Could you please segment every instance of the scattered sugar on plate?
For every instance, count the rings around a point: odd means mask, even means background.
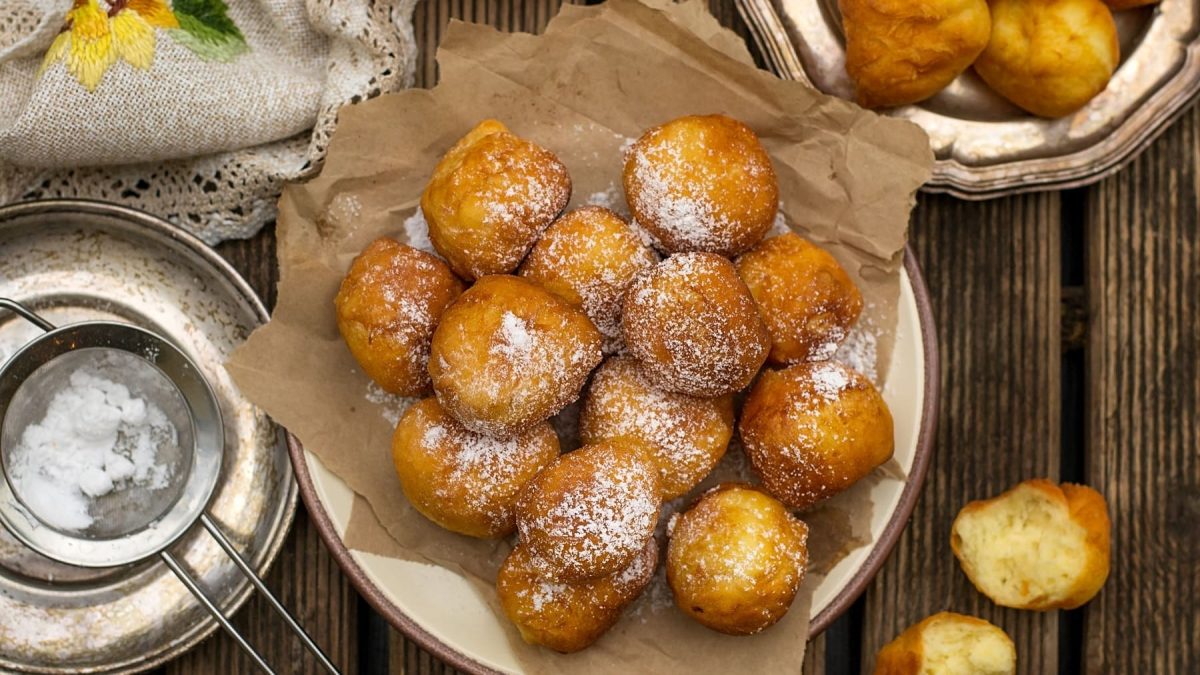
[[[158,450],[161,445],[178,443],[178,431],[159,407],[132,395],[126,386],[79,369],[71,374],[66,387],[52,397],[42,420],[26,427],[10,455],[8,470],[15,491],[26,505],[40,520],[60,530],[83,531],[95,522],[90,509],[95,499],[135,487],[157,490],[169,486],[172,471],[170,465],[159,462]]]
[[[852,330],[836,352],[835,358],[863,374],[870,380],[878,385],[877,360],[877,345],[878,337],[865,323],[861,323],[856,328]]]

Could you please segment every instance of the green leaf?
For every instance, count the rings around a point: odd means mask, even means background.
[[[224,0],[173,0],[173,10],[180,25],[179,29],[170,31],[172,37],[203,59],[227,62],[246,52],[249,48],[241,31],[228,16],[228,8]]]

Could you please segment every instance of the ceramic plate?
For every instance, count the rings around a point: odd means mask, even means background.
[[[472,673],[521,672],[499,620],[464,578],[444,568],[347,550],[342,539],[350,518],[354,495],[347,485],[323,467],[317,457],[292,441],[291,452],[303,498],[315,523],[339,562],[360,591],[382,615],[426,649],[457,668]],[[863,592],[895,544],[909,517],[928,468],[937,414],[938,361],[934,326],[926,291],[915,261],[909,250],[902,279],[895,350],[883,393],[895,420],[896,447],[895,458],[908,474],[908,481],[884,480],[874,486],[872,497],[876,506],[871,524],[874,544],[854,551],[836,565],[814,590],[811,612],[812,634],[820,633]]]

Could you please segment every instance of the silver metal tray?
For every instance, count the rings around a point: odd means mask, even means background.
[[[1034,190],[1062,189],[1090,184],[1114,172],[1143,149],[1182,112],[1200,90],[1200,2],[1196,0],[1163,0],[1161,5],[1114,13],[1120,35],[1122,62],[1106,90],[1073,116],[1052,121],[1028,115],[994,93],[970,69],[930,101],[889,110],[885,114],[913,121],[929,134],[937,161],[927,191],[949,193],[962,198],[981,199]],[[823,92],[850,99],[853,87],[845,71],[845,48],[837,0],[737,0],[738,7],[769,64],[782,77],[803,80]]]
[[[283,436],[273,423],[240,395],[222,365],[232,350],[268,317],[264,306],[234,270],[201,242],[161,220],[112,204],[63,200],[0,207],[0,294],[27,303],[57,325],[89,319],[114,319],[133,323],[161,334],[180,346],[200,367],[216,392],[225,422],[226,454],[222,475],[209,511],[257,571],[264,572],[280,549],[297,507],[297,489]],[[0,671],[117,673],[144,669],[178,656],[213,632],[218,625],[161,562],[93,571],[53,563],[19,544],[0,527]],[[253,589],[212,538],[194,530],[171,549],[228,614],[243,603]],[[0,318],[0,363],[34,335],[37,329],[8,315]]]

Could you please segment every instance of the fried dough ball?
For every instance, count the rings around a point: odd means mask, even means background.
[[[1105,88],[1120,61],[1118,34],[1110,9],[1100,0],[993,0],[990,5],[992,14],[992,31],[988,46],[974,65],[977,72],[990,87],[1016,105],[1036,115],[1052,118],[1066,116],[1081,108]]]
[[[520,433],[549,418],[577,398],[591,370],[602,361],[600,334],[583,313],[530,281],[512,276],[496,275],[481,278],[446,309],[432,339],[429,366],[433,387],[440,403],[468,429],[486,435],[505,437]]]
[[[666,574],[678,607],[686,614],[708,628],[727,634],[743,635],[756,633],[776,623],[786,614],[805,575],[808,562],[808,526],[790,514],[780,502],[760,491],[745,485],[725,484],[707,493],[690,509],[670,521]]]
[[[854,83],[857,102],[867,108],[894,107],[918,102],[937,94],[972,64],[988,43],[991,27],[987,0],[839,0],[846,39],[846,69]]]
[[[439,162],[421,198],[421,207],[428,226],[431,243],[459,275],[469,280],[492,274],[502,274],[514,271],[539,236],[567,205],[571,194],[571,181],[566,168],[550,151],[511,133],[497,120],[484,120],[456,143]]]
[[[639,273],[654,266],[659,260],[657,254],[642,243],[641,239],[625,221],[608,209],[596,206],[585,206],[566,213],[548,229],[534,246],[519,271],[520,276],[533,280],[584,312],[593,322],[604,338],[604,352],[615,353],[621,347],[621,302],[627,287]]]
[[[748,385],[767,357],[770,343],[769,335],[753,299],[731,262],[712,253],[685,253],[672,256],[635,280],[627,291],[623,306],[623,334],[628,351],[642,362],[649,377],[658,386],[672,392],[704,397],[715,397],[734,392]]]
[[[367,375],[386,391],[403,396],[419,396],[429,391],[430,381],[427,369],[431,337],[443,311],[463,292],[463,286],[443,261],[434,256],[383,236],[371,243],[352,263],[335,299],[335,308],[338,328],[351,353]]]
[[[732,256],[748,249],[760,240],[772,226],[778,209],[778,183],[769,156],[752,130],[743,123],[722,115],[682,117],[648,130],[634,144],[626,157],[623,173],[623,185],[634,220],[652,234],[668,251],[675,252],[704,251]]]
[[[650,449],[658,470],[664,500],[674,499],[688,492],[708,475],[724,455],[733,431],[734,419],[732,397],[727,395],[716,398],[699,398],[665,391],[652,384],[640,365],[630,357],[610,358],[594,375],[585,398],[579,422],[580,440],[586,444],[624,437],[639,439]]]
[[[547,421],[520,435],[503,440],[480,435],[466,429],[446,413],[435,398],[427,398],[409,407],[399,421],[392,442],[392,458],[402,489],[414,508],[438,525],[457,533],[480,538],[501,538],[515,531],[515,503],[524,485],[559,455],[558,437]]]
[[[1013,675],[1016,671],[1016,653],[1014,643],[1004,631],[985,620],[949,612],[939,612],[910,627],[881,649],[877,658],[874,675]]]
[[[826,251],[794,233],[786,233],[766,240],[736,260],[736,268],[758,305],[771,338],[770,361],[780,364],[825,360],[832,357],[858,319],[863,306],[862,295],[841,265]]]
[[[1065,483],[1061,485],[1042,479],[1024,481],[996,498],[972,502],[963,507],[952,526],[951,546],[964,571],[979,591],[1001,606],[1030,610],[1074,609],[1088,602],[1100,591],[1108,576],[1110,564],[1110,522],[1104,497],[1090,487]]]
[[[760,478],[766,491],[792,508],[805,509],[846,489],[893,456],[894,444],[892,416],[881,395],[865,376],[837,362],[826,362],[796,365],[780,371],[766,370],[752,389],[744,404],[739,430],[751,467]]]
[[[623,438],[586,446],[563,455],[529,482],[518,500],[516,514],[520,541],[529,551],[532,564],[543,578],[561,582],[576,582],[612,574],[627,566],[653,532],[657,523],[661,501],[656,466],[644,446],[636,440]]]
[[[507,616],[516,626],[526,642],[565,653],[575,652],[590,646],[617,622],[625,608],[642,593],[652,580],[658,557],[658,545],[651,536],[629,565],[616,573],[593,580],[571,583],[559,583],[546,580],[540,576],[525,547],[518,544],[503,563],[498,574],[497,591],[502,608]]]

